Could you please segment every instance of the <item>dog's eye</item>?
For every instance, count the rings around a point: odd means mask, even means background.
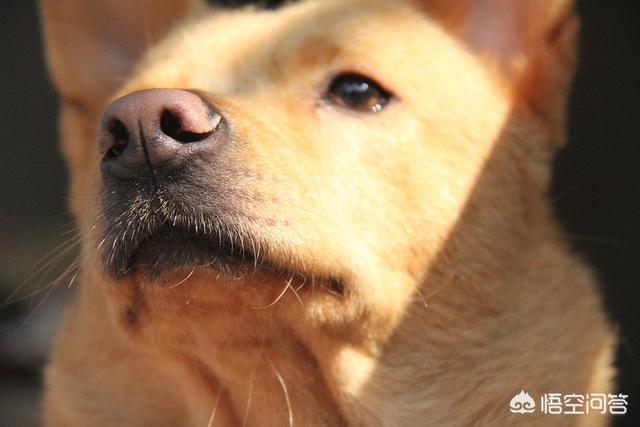
[[[338,106],[361,112],[378,112],[382,110],[391,98],[391,94],[376,82],[362,75],[353,73],[339,75],[333,80],[328,89],[326,97],[328,101]]]

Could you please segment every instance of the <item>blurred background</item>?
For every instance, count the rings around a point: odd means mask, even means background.
[[[35,2],[27,0],[3,0],[0,4],[0,40],[2,44],[0,68],[0,134],[3,138],[0,159],[0,425],[27,427],[38,425],[41,370],[60,319],[60,308],[71,293],[76,249],[73,245],[74,227],[67,208],[65,171],[56,143],[56,96],[46,77]],[[620,370],[616,392],[629,395],[629,415],[615,418],[615,426],[640,426],[640,106],[640,2],[636,0],[578,1],[578,7],[583,23],[581,59],[570,104],[569,144],[560,154],[555,164],[555,176],[550,198],[575,248],[591,261],[600,277],[607,306],[620,335],[617,363]]]

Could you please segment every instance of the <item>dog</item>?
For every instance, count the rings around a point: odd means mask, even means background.
[[[579,416],[545,414],[539,404],[546,393],[608,393],[612,388],[614,338],[592,272],[565,240],[547,200],[551,156],[564,143],[565,105],[574,67],[578,23],[570,0],[306,0],[231,8],[198,0],[41,0],[45,50],[52,79],[60,94],[62,152],[70,168],[70,199],[82,242],[78,292],[67,313],[47,370],[43,417],[47,426],[599,426],[608,425],[609,417],[595,412]],[[510,400],[525,391],[530,400],[521,412],[510,410]]]

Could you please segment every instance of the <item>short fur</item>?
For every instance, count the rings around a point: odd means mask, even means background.
[[[303,0],[270,12],[258,9],[222,10],[193,1],[41,0],[48,65],[61,97],[62,147],[71,171],[71,204],[82,235],[81,287],[68,312],[46,375],[45,418],[46,426],[467,426],[600,426],[609,424],[606,416],[511,415],[508,400],[523,388],[536,397],[548,392],[577,393],[610,391],[613,338],[591,272],[566,244],[546,200],[551,155],[564,139],[564,107],[573,69],[577,23],[569,0],[403,0]],[[216,185],[225,190],[225,202],[254,254],[261,251],[278,272],[264,268],[257,259],[255,272],[242,275],[205,268],[178,268],[158,279],[134,273],[117,280],[104,273],[100,260],[101,182],[95,131],[102,111],[115,98],[136,90],[159,87],[196,89],[221,110],[234,129],[234,144]],[[379,114],[350,113],[321,100],[332,74],[354,70],[374,78],[395,94],[395,99]]]

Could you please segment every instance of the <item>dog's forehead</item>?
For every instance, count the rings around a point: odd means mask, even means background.
[[[253,90],[263,79],[270,81],[283,77],[292,83],[298,76],[294,71],[304,71],[306,75],[314,70],[323,73],[333,66],[336,70],[353,68],[364,73],[372,72],[375,78],[376,70],[384,70],[396,55],[405,62],[410,49],[424,51],[424,43],[407,36],[408,27],[418,31],[440,31],[438,27],[402,3],[374,0],[306,0],[287,5],[275,11],[251,8],[232,10],[213,9],[206,15],[194,21],[189,21],[174,31],[147,59],[139,69],[149,76],[163,76],[170,79],[180,75],[190,81],[166,81],[167,85],[187,84],[220,93],[239,92]],[[157,67],[166,67],[169,63],[174,72],[157,72]],[[398,52],[398,43],[402,43],[402,51]],[[156,86],[165,83],[155,81]]]

